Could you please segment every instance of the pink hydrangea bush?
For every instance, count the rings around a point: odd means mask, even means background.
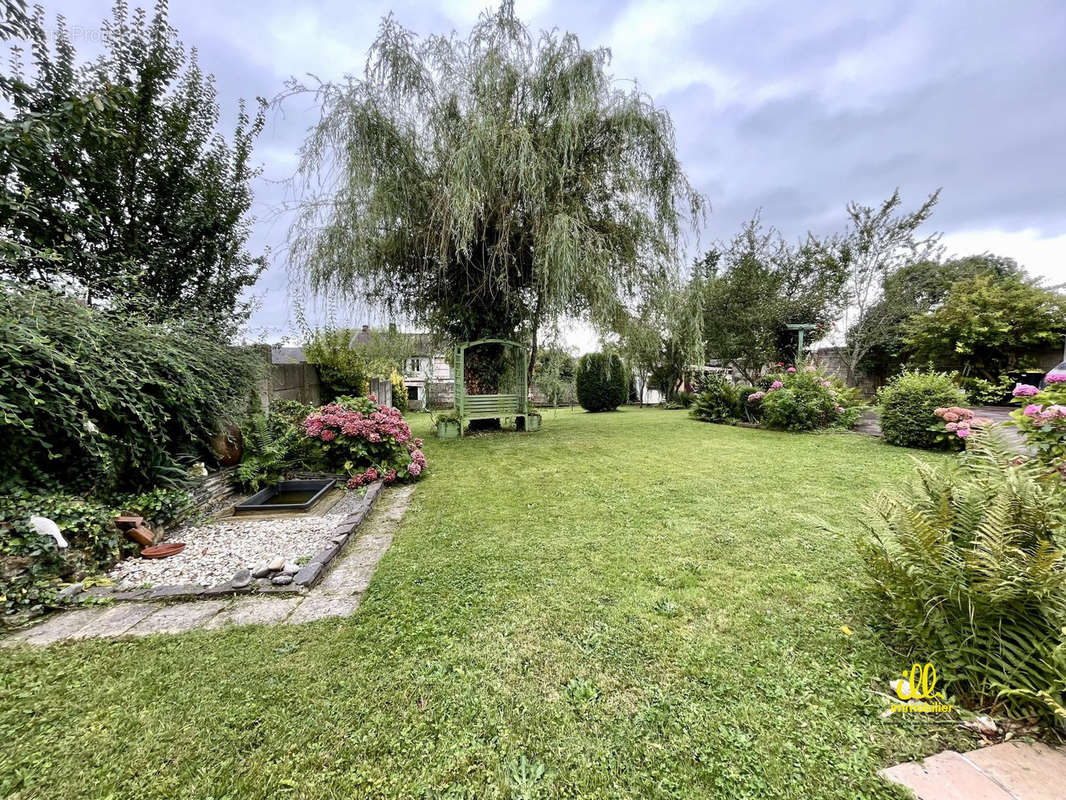
[[[943,432],[958,439],[964,440],[975,430],[985,425],[990,424],[991,420],[985,418],[977,417],[972,410],[957,406],[938,408],[934,410],[934,414],[944,421]]]
[[[1017,402],[1026,402],[1025,407],[1012,412],[1012,424],[1016,427],[1025,440],[1029,450],[1050,469],[1058,471],[1066,478],[1066,375],[1052,374],[1047,377],[1044,389],[1031,393],[1027,391],[1019,394],[1017,386],[1014,394]]]
[[[780,373],[769,376],[770,382],[766,390],[749,396],[749,403],[758,395],[763,423],[769,427],[795,431],[831,428],[851,428],[857,421],[863,409],[857,391],[845,386],[839,379],[825,373],[813,364],[806,364],[800,369],[789,367]]]
[[[354,489],[381,479],[386,483],[416,479],[428,466],[422,450],[423,440],[412,436],[409,426],[397,409],[376,403],[374,395],[363,398],[343,397],[312,412],[302,421],[305,435],[318,444],[327,466],[349,474],[348,487]]]

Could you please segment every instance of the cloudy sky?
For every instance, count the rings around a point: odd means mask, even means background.
[[[1010,256],[1052,283],[1066,279],[1066,1],[986,0],[911,2],[796,0],[770,2],[518,0],[519,15],[537,29],[555,27],[576,32],[585,46],[610,46],[616,79],[637,81],[674,119],[680,156],[691,179],[713,204],[698,244],[731,236],[755,210],[789,237],[842,229],[847,200],[874,204],[899,187],[909,208],[940,186],[944,190],[930,229],[942,231],[950,253],[994,252]],[[295,2],[291,0],[170,0],[170,17],[184,44],[199,48],[201,65],[216,76],[221,100],[231,118],[238,97],[276,96],[286,78],[312,73],[325,80],[360,71],[380,18],[392,9],[399,21],[420,34],[468,29],[487,2]],[[272,340],[297,333],[289,301],[284,246],[286,224],[274,211],[285,196],[281,181],[293,174],[296,150],[315,112],[306,102],[295,102],[270,120],[255,152],[265,171],[256,186],[254,250],[272,249],[273,264],[255,291],[262,305],[253,322],[255,332]],[[63,13],[72,29],[79,54],[91,55],[99,42],[99,22],[109,14],[109,0],[42,0],[49,14]],[[573,341],[582,348],[589,339],[577,334]]]

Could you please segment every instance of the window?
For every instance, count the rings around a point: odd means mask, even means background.
[[[408,396],[408,402],[417,402],[419,399],[419,387],[415,386],[407,386]]]

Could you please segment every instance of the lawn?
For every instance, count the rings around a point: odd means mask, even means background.
[[[872,693],[906,665],[868,626],[855,547],[866,500],[908,475],[912,453],[854,434],[794,435],[698,423],[680,412],[627,410],[609,414],[546,413],[542,433],[500,434],[425,444],[430,467],[356,617],[294,627],[252,628],[125,642],[88,641],[39,650],[0,651],[0,795],[16,797],[305,798],[362,797],[469,798],[579,797],[846,798],[899,796],[876,777],[876,769],[963,743],[954,725],[879,715],[889,701]]]

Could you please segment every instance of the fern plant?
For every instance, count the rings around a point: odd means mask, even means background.
[[[252,414],[241,428],[245,447],[242,459],[235,471],[235,482],[246,491],[254,492],[283,478],[285,474],[299,467],[311,468],[315,459],[305,433],[299,423],[310,409],[297,403],[272,404],[270,414]]]
[[[877,521],[860,545],[871,590],[881,601],[888,622],[919,660],[932,660],[950,684],[952,693],[979,707],[998,707],[1010,713],[1037,713],[1066,726],[1066,559],[1061,546],[1066,537],[1066,493],[1060,480],[1049,480],[1040,465],[1013,452],[1000,429],[993,425],[973,435],[957,462],[934,466],[917,462],[916,479],[906,492],[878,496],[875,507]]]

